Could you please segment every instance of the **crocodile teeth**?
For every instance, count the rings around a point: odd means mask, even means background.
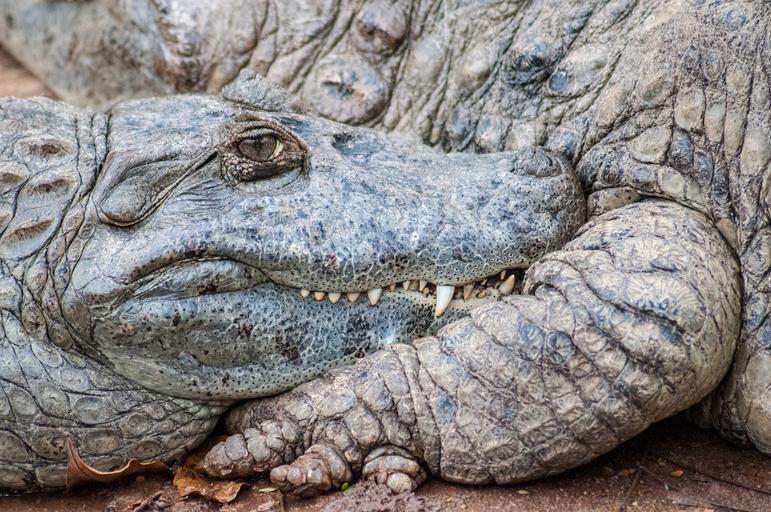
[[[373,305],[373,306],[377,304],[382,294],[383,290],[380,288],[374,288],[376,289],[369,290],[367,293],[368,299],[371,305]]]
[[[326,295],[326,292],[320,291],[318,291],[313,294],[315,300],[320,301],[324,299]]]
[[[455,291],[455,287],[451,285],[436,285],[436,297],[437,297],[434,315],[437,317],[441,317],[448,307],[453,297]]]
[[[470,283],[463,286],[463,298],[464,300],[468,300],[471,296],[474,289],[475,285],[474,283]]]
[[[327,296],[328,300],[333,304],[335,304],[339,301],[341,297],[341,293],[337,292],[329,292]]]
[[[419,285],[418,289],[419,291],[423,291],[426,287],[428,283],[428,281],[426,280],[419,280]]]
[[[514,288],[516,280],[516,275],[511,275],[500,285],[499,290],[501,294],[506,295],[510,295]]]
[[[351,293],[347,293],[347,300],[352,303],[355,303],[358,299],[360,295],[360,293],[358,292],[353,292]]]
[[[303,298],[307,298],[310,294],[311,292],[308,290],[306,289],[302,289],[301,288],[300,293]]]
[[[396,287],[396,285],[397,284],[393,283],[388,286],[388,287],[391,292],[395,291]]]
[[[409,290],[410,285],[410,281],[408,280],[407,280],[402,283],[403,290]]]
[[[504,281],[506,279],[507,271],[505,270],[501,271],[501,272],[499,277],[501,281]]]

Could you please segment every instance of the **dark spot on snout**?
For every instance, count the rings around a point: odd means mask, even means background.
[[[279,351],[283,357],[290,361],[295,361],[299,359],[301,354],[302,340],[296,337],[291,330],[285,333],[277,332],[278,338],[276,341]]]

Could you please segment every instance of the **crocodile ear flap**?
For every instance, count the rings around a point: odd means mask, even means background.
[[[151,160],[136,161],[130,154],[114,153],[109,156],[105,166],[105,176],[117,176],[111,182],[105,183],[100,192],[96,194],[98,215],[103,223],[123,227],[131,226],[143,220],[159,207],[177,184],[198,167],[199,161],[181,161],[176,158],[159,158]]]
[[[286,90],[250,70],[243,70],[236,79],[221,92],[224,99],[256,109],[270,112],[301,113],[305,111],[298,99]]]

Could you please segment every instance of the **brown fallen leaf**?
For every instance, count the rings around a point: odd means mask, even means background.
[[[201,475],[193,467],[186,465],[179,465],[175,471],[173,483],[181,496],[187,496],[191,494],[198,494],[223,504],[231,503],[237,496],[244,483],[222,480],[212,480]]]
[[[66,449],[68,461],[67,466],[66,485],[68,490],[84,484],[95,482],[110,483],[125,477],[141,473],[164,471],[169,471],[169,467],[159,461],[145,462],[141,462],[134,459],[129,460],[125,466],[116,470],[110,471],[103,471],[97,470],[91,467],[82,460],[72,439],[68,437],[66,444]]]
[[[674,470],[669,474],[673,477],[678,478],[683,476],[684,472],[685,471],[681,469],[677,469],[675,470]]]
[[[184,461],[175,468],[173,483],[181,496],[187,496],[191,494],[197,494],[223,504],[229,503],[235,499],[244,483],[209,478],[204,474],[202,464],[206,453],[217,443],[227,438],[224,436],[218,436],[208,440],[185,457]]]

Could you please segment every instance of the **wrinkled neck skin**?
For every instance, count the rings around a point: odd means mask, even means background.
[[[257,80],[247,87],[232,87],[222,96],[178,96],[123,102],[105,116],[95,116],[49,100],[3,100],[7,137],[16,137],[7,146],[27,169],[32,161],[40,172],[20,186],[18,206],[0,245],[4,259],[22,278],[41,314],[37,329],[53,342],[104,363],[132,381],[171,396],[207,400],[232,400],[277,393],[389,344],[414,341],[479,306],[511,292],[516,280],[510,274],[565,243],[585,220],[583,191],[571,168],[562,158],[538,149],[490,155],[443,154],[428,147],[363,128],[354,128],[295,112],[282,102],[285,96]]]
[[[6,335],[13,339],[23,339],[28,335],[40,340],[52,339],[65,346],[72,345],[61,315],[59,292],[64,289],[68,270],[74,262],[68,260],[68,248],[79,243],[90,196],[106,153],[107,117],[46,99],[18,100],[3,97],[0,101],[0,178],[3,200],[0,209],[0,290],[3,327]]]

